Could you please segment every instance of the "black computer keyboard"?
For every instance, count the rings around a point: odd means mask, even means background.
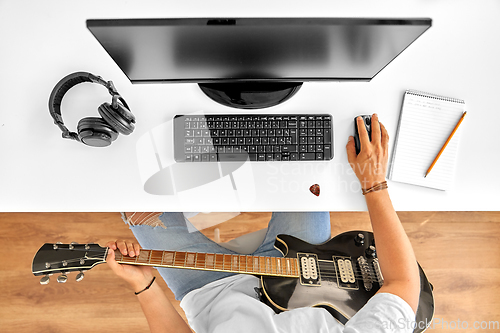
[[[332,116],[327,114],[264,115],[260,114],[233,114],[229,115],[177,115],[174,119],[174,139],[175,161],[180,162],[196,162],[265,161],[314,161],[329,160],[333,158],[333,133]]]

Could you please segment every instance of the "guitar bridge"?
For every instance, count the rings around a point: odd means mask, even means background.
[[[378,260],[378,258],[371,260],[372,267],[367,259],[361,256],[357,260],[359,265],[364,285],[365,291],[370,291],[373,287],[373,283],[377,282],[381,288],[384,281]]]
[[[297,253],[299,263],[300,271],[300,282],[302,285],[313,286],[320,286],[321,282],[318,262],[318,258],[316,254]]]

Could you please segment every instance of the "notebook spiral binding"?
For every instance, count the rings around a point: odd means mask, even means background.
[[[407,90],[406,93],[421,97],[425,97],[435,99],[440,100],[457,103],[465,104],[464,100],[448,97],[438,95],[430,94],[425,92],[414,90]]]

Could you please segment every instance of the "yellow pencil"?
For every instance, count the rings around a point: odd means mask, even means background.
[[[437,155],[425,174],[424,178],[429,174],[431,170],[434,166],[446,147],[451,140],[453,136],[457,130],[464,118],[467,112],[464,112],[462,116],[458,122],[450,135]]]

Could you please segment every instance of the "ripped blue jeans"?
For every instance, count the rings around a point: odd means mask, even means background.
[[[200,232],[184,217],[183,213],[163,213],[158,217],[157,226],[153,223],[129,226],[142,248],[148,249],[229,254],[236,253],[221,246],[208,238]],[[273,213],[268,225],[267,233],[263,242],[252,255],[257,256],[269,256],[282,257],[281,253],[273,247],[277,234],[289,234],[312,244],[320,244],[330,239],[330,218],[328,212],[281,212]],[[199,271],[188,269],[156,268],[174,294],[177,300],[181,300],[188,293],[216,280],[236,274],[232,273],[205,271]]]

